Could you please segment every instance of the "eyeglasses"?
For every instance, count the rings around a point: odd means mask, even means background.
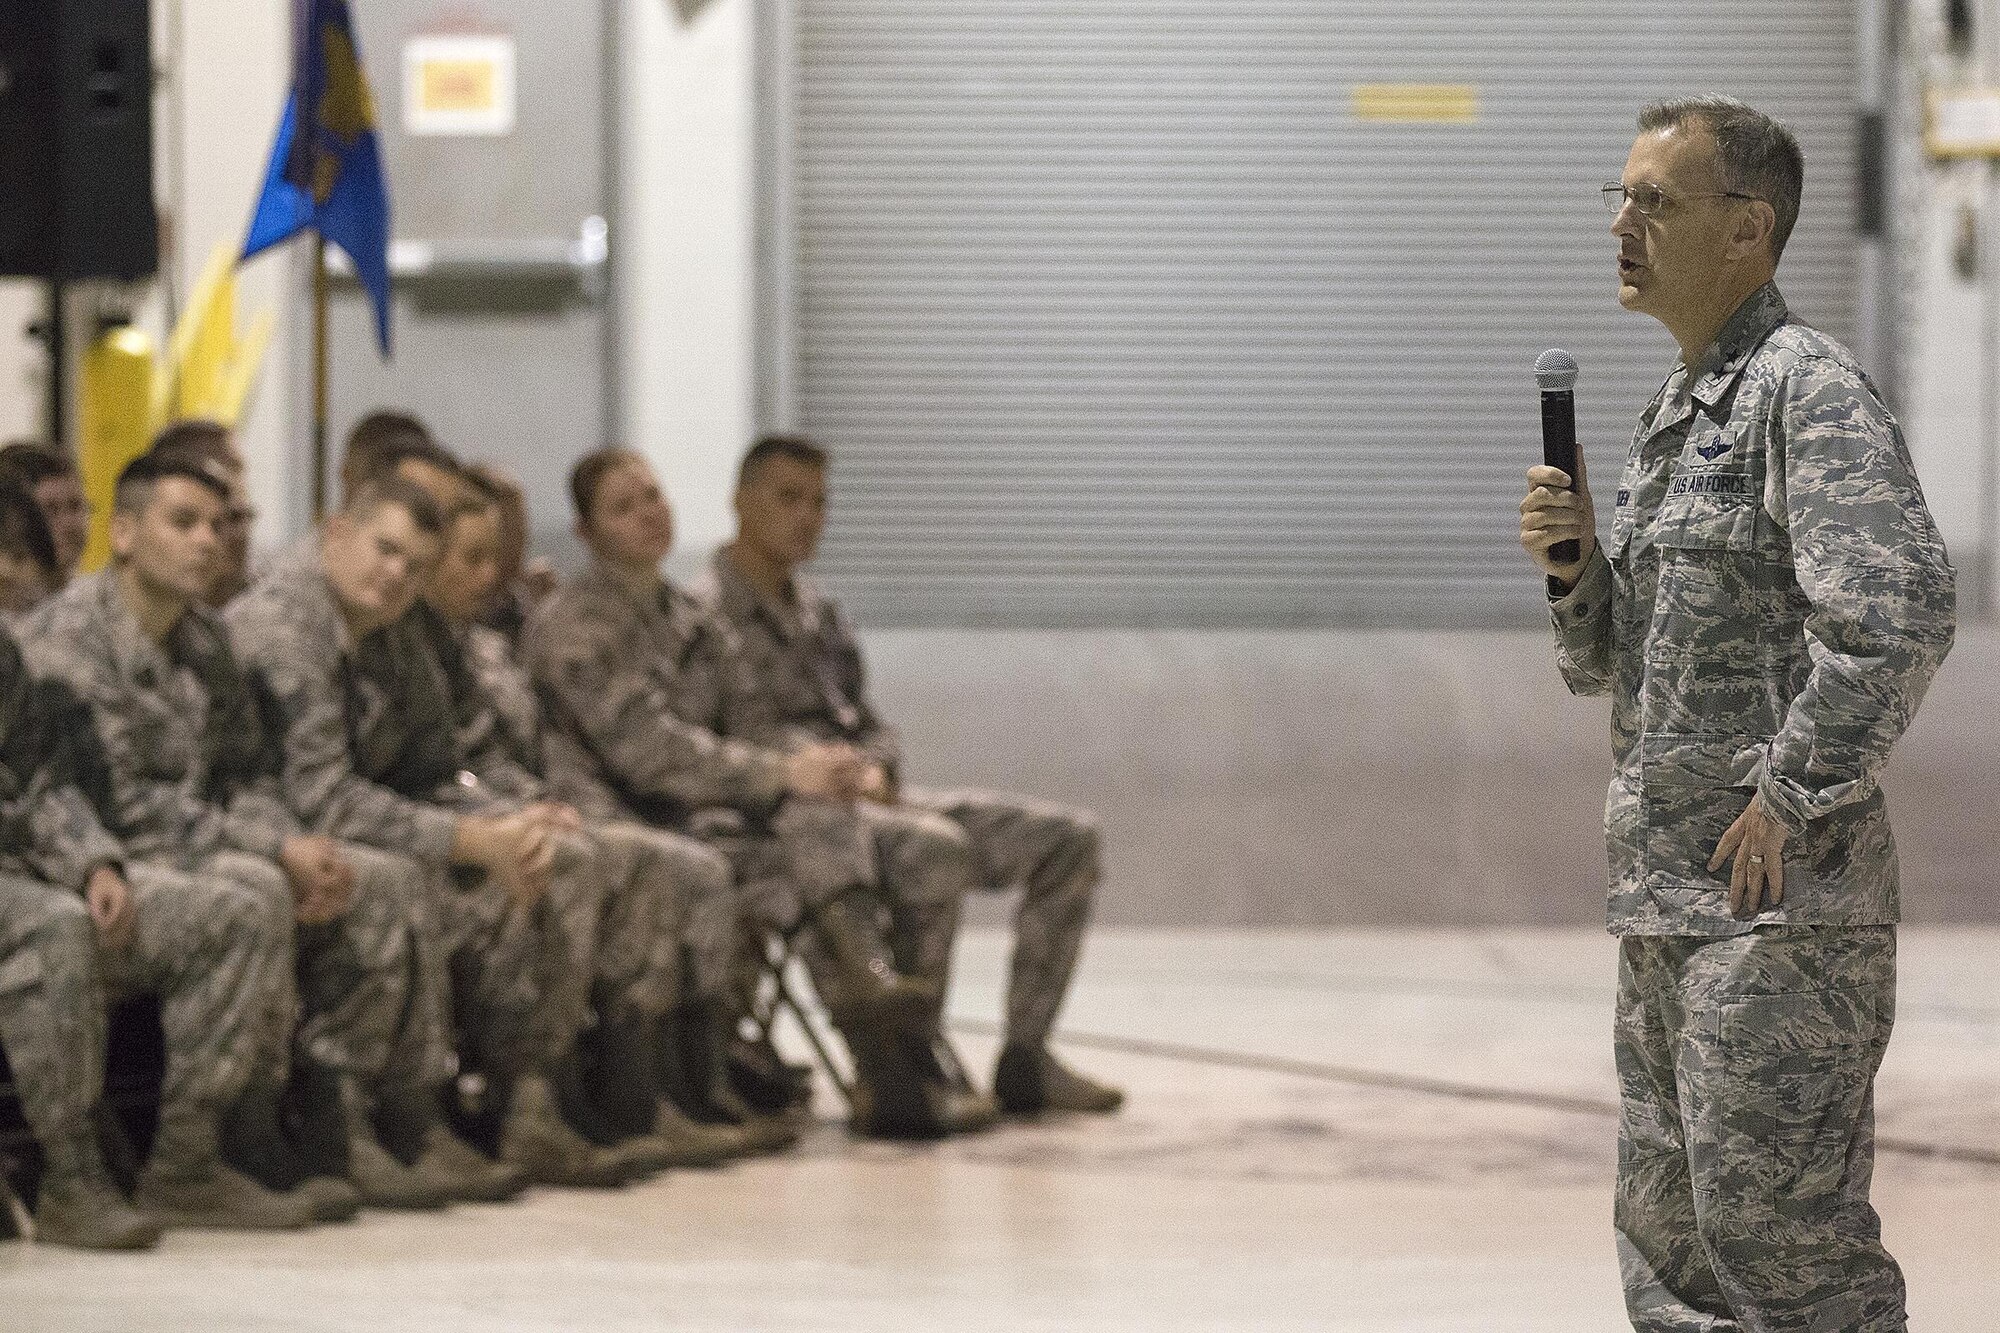
[[[1719,198],[1760,201],[1758,196],[1736,192],[1715,192],[1672,197],[1655,185],[1644,183],[1628,187],[1619,182],[1610,182],[1601,186],[1601,197],[1607,211],[1615,215],[1620,212],[1628,200],[1642,216],[1656,217],[1674,203],[1692,199]]]

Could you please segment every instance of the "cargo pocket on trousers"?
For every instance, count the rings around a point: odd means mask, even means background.
[[[1814,1218],[1840,1205],[1848,1164],[1879,1060],[1889,998],[1885,987],[1868,987],[1745,997],[1723,1006],[1720,1035],[1728,1065],[1722,1171],[1742,1172],[1741,1193],[1781,1217]]]

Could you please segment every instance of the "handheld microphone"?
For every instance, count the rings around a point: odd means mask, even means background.
[[[1537,358],[1533,369],[1540,390],[1544,463],[1563,472],[1572,479],[1572,490],[1577,474],[1577,454],[1573,387],[1579,374],[1579,365],[1570,353],[1561,349],[1548,349]],[[1548,555],[1558,565],[1572,564],[1581,557],[1580,540],[1569,540],[1553,544]]]

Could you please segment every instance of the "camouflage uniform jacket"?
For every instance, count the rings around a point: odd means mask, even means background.
[[[284,563],[232,603],[225,615],[242,660],[259,675],[283,727],[281,785],[288,806],[307,826],[336,837],[410,855],[434,867],[448,864],[459,817],[453,810],[475,786],[460,759],[449,682],[412,615],[354,641],[318,560]]]
[[[451,696],[457,749],[465,771],[478,782],[478,789],[508,801],[537,801],[546,794],[540,757],[539,728],[532,692],[524,700],[516,694],[529,688],[513,665],[504,637],[480,625],[457,627],[426,603],[419,603],[410,615],[442,669]]]
[[[237,662],[221,619],[204,606],[190,606],[161,644],[146,636],[121,594],[116,572],[108,570],[76,580],[34,612],[22,625],[22,645],[35,669],[66,683],[90,708],[110,778],[107,822],[134,855],[181,862],[230,848],[273,860],[301,826],[284,804],[277,773],[277,747],[250,675]]]
[[[901,745],[896,731],[881,719],[866,695],[864,663],[854,630],[836,602],[812,582],[794,577],[790,601],[772,600],[751,584],[725,552],[717,550],[706,573],[690,592],[735,632],[741,654],[763,703],[758,720],[773,733],[755,738],[790,747],[808,741],[844,741],[860,749],[895,776],[901,762]]]
[[[12,633],[0,626],[0,870],[26,875],[56,886],[82,892],[94,870],[105,865],[122,866],[122,849],[102,826],[99,814],[76,781],[82,752],[70,739],[83,720],[82,706],[60,684],[31,677]]]
[[[1616,771],[1607,796],[1611,927],[1616,934],[1729,935],[1769,922],[1809,925],[1892,924],[1898,917],[1897,861],[1878,775],[1949,648],[1954,632],[1954,579],[1943,544],[1927,509],[1899,429],[1850,354],[1829,337],[1791,320],[1775,286],[1764,286],[1734,313],[1697,367],[1678,366],[1640,419],[1620,484],[1609,536],[1569,592],[1551,603],[1561,672],[1575,694],[1611,694]],[[1707,859],[1753,793],[1792,835],[1786,846],[1784,905],[1747,920],[1732,919],[1727,904],[1728,867],[1710,874]]]
[[[615,805],[652,823],[679,825],[701,807],[730,807],[758,816],[775,809],[784,792],[784,758],[776,751],[730,738],[764,731],[755,719],[756,695],[727,627],[710,616],[690,596],[662,580],[646,591],[629,587],[600,565],[594,565],[551,595],[536,609],[523,636],[523,658],[541,695],[549,728],[549,777],[558,794],[595,814],[609,813],[589,793],[606,793]]]

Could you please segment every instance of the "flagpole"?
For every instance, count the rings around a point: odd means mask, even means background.
[[[315,227],[312,232],[313,307],[312,512],[315,524],[324,517],[326,506],[328,450],[327,444],[329,405],[329,341],[328,284],[326,272],[326,240]]]

